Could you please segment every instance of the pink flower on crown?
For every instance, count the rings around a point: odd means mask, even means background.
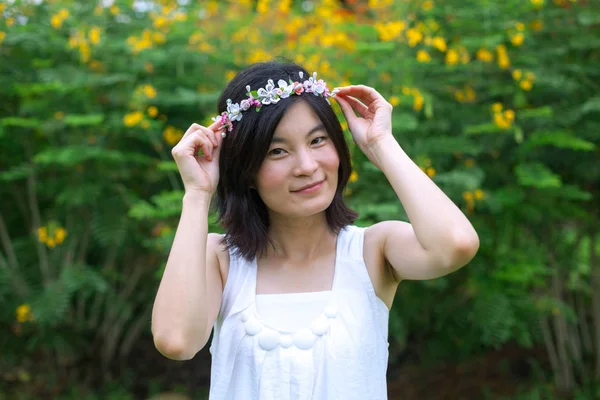
[[[302,93],[304,90],[304,88],[302,84],[298,82],[294,82],[293,84],[294,90],[293,88],[294,93],[298,95]]]
[[[313,92],[317,96],[322,94],[325,98],[328,94],[327,84],[321,79],[317,79],[317,73],[313,71],[313,76],[308,79],[308,80],[304,82],[304,87],[307,92]]]

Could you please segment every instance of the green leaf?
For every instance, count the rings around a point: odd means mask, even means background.
[[[394,133],[400,132],[413,131],[417,128],[419,123],[416,117],[411,113],[398,113],[394,115],[392,121],[392,128]]]
[[[173,161],[160,161],[157,165],[157,170],[167,172],[178,172],[178,168],[175,162]]]
[[[530,118],[551,117],[553,116],[553,111],[552,107],[548,106],[530,109],[519,110],[517,113],[517,117],[520,119]]]
[[[356,42],[356,51],[365,53],[370,52],[388,52],[393,50],[396,46],[395,42],[391,41],[387,41],[383,42]]]
[[[509,133],[509,130],[504,130],[499,127],[493,123],[483,123],[485,124],[473,125],[468,125],[464,131],[465,135],[470,135],[490,133],[495,133],[502,132]]]
[[[0,120],[0,124],[4,126],[10,126],[24,128],[30,128],[32,129],[39,128],[42,124],[40,120],[33,118],[9,117]]]
[[[0,181],[12,181],[26,178],[32,171],[32,168],[30,164],[20,164],[13,167],[6,171],[0,173]]]
[[[84,161],[91,160],[96,160],[111,163],[138,163],[147,165],[152,162],[152,158],[139,153],[125,153],[117,150],[105,149],[99,147],[83,146],[71,146],[64,148],[51,148],[41,152],[34,156],[34,162],[40,164],[56,164],[66,166],[73,166]]]
[[[600,96],[599,96],[592,98],[585,102],[582,107],[581,109],[582,113],[586,114],[587,113],[596,111],[596,112],[600,111]]]
[[[72,126],[84,126],[89,125],[93,126],[101,124],[104,120],[104,114],[89,114],[87,115],[68,115],[64,117],[64,124]]]
[[[540,163],[523,163],[525,164],[520,164],[515,167],[515,173],[519,184],[525,186],[530,186],[538,188],[554,188],[561,187],[562,184],[560,176],[554,173],[546,166]]]
[[[567,149],[587,151],[591,151],[597,148],[595,144],[586,140],[573,136],[571,132],[566,130],[559,131],[536,131],[531,134],[527,141],[527,145],[531,147],[550,146]]]

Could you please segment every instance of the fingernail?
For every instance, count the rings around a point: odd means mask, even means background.
[[[338,88],[334,88],[332,92],[333,95],[335,95],[341,90],[338,86]]]

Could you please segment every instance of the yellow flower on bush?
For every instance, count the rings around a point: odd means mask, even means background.
[[[350,174],[349,181],[350,183],[354,183],[354,182],[358,181],[358,173],[356,171],[352,171],[351,176]]]
[[[157,94],[156,90],[152,85],[148,84],[147,84],[142,87],[142,90],[146,97],[151,98],[149,99],[155,98]]]
[[[432,167],[427,167],[425,171],[427,175],[431,178],[433,178],[436,174],[436,170]]]
[[[432,39],[432,45],[438,50],[442,52],[445,52],[447,49],[447,45],[445,39],[442,37],[437,36]]]
[[[493,61],[493,53],[492,53],[488,50],[484,48],[480,48],[476,53],[476,58],[481,61],[485,62],[489,62]]]
[[[413,108],[415,111],[419,111],[423,108],[424,102],[424,98],[421,94],[417,89],[413,89],[412,92],[414,99],[413,104]]]
[[[116,15],[119,14],[120,10],[118,6],[116,5],[114,5],[110,7],[110,11],[112,15]]]
[[[183,132],[180,130],[172,126],[167,126],[163,132],[163,137],[166,142],[170,145],[172,146],[178,143],[178,142],[181,138],[183,136]]]
[[[70,15],[69,11],[68,10],[63,8],[63,9],[60,10],[58,14],[63,20],[69,17]]]
[[[67,235],[67,233],[65,229],[61,227],[59,227],[55,229],[54,234],[54,239],[55,239],[57,244],[61,244],[63,242]]]
[[[49,227],[43,226],[38,228],[37,231],[38,240],[42,243],[44,243],[50,248],[52,248],[59,244],[63,243],[63,242],[67,235],[67,233],[65,229],[61,227],[54,227],[55,225],[54,223],[50,223]],[[50,231],[53,229],[52,235],[50,235],[49,228],[50,227]]]
[[[510,39],[513,46],[517,47],[522,45],[524,41],[524,36],[523,34],[519,32],[511,37],[511,39]]]
[[[134,112],[126,114],[123,119],[124,125],[128,127],[132,127],[138,124],[142,121],[144,117],[142,112],[140,111],[134,111]]]
[[[429,0],[425,0],[427,1],[424,1],[422,6],[425,11],[428,11],[432,9],[434,4],[433,5],[433,1]]]
[[[38,235],[38,240],[43,243],[47,241],[48,237],[47,227],[46,227],[42,226],[44,227],[39,227],[37,231]]]
[[[417,60],[420,62],[425,63],[429,63],[431,60],[431,58],[428,52],[424,50],[419,50],[417,53]]]
[[[379,35],[380,40],[385,41],[390,41],[396,39],[403,31],[405,27],[405,23],[402,21],[391,21],[393,22],[383,23],[377,22],[374,26],[377,31]]]
[[[503,107],[502,103],[494,103],[491,108],[494,113],[497,113],[502,111]]]
[[[501,44],[502,45],[498,45],[496,49],[497,53],[497,62],[499,67],[503,69],[509,68],[510,64],[510,60],[505,46]]]
[[[412,28],[407,30],[406,34],[409,42],[409,47],[414,47],[423,40],[423,34],[419,31],[416,29]]]
[[[52,16],[50,21],[53,28],[54,27],[56,29],[60,28],[62,26],[63,20],[58,14],[56,14]]]
[[[459,53],[455,50],[451,49],[447,51],[445,58],[445,63],[449,65],[455,65],[459,63],[460,59]]]
[[[480,189],[476,189],[474,193],[474,196],[476,200],[482,200],[484,197],[484,192]]]
[[[0,31],[0,43],[2,43],[2,40],[3,42],[6,36],[6,33],[2,31]]]
[[[26,304],[23,304],[16,308],[16,318],[18,322],[22,323],[33,320],[33,314],[32,314],[30,305]]]
[[[391,96],[389,99],[389,103],[394,107],[400,104],[400,98],[397,96]]]
[[[514,71],[513,69],[512,75],[513,79],[518,81],[519,80],[521,79],[522,75],[522,71],[519,69],[515,69]]]
[[[522,89],[526,91],[530,91],[532,89],[533,83],[529,80],[525,79],[521,81],[519,85],[521,88]]]
[[[502,129],[506,129],[510,128],[515,117],[515,114],[513,110],[506,110],[503,112],[499,111],[494,113],[493,120],[495,125]]]
[[[94,27],[96,26],[92,27],[88,33],[88,36],[91,43],[95,45],[99,43],[100,41],[101,31],[99,27]]]
[[[542,6],[544,4],[544,0],[530,0],[533,5],[536,6]]]
[[[525,30],[525,26],[524,23],[520,22],[518,22],[515,24],[515,28],[519,31],[523,31]]]
[[[147,109],[147,111],[148,115],[152,118],[154,118],[158,115],[158,111],[157,107],[153,106],[149,106]]]
[[[258,0],[257,8],[256,9],[259,14],[266,14],[269,10],[269,0]]]

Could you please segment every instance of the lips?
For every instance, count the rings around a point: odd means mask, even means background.
[[[325,181],[323,180],[321,181],[315,182],[304,186],[298,189],[293,191],[294,192],[299,192],[313,187],[317,186]]]

